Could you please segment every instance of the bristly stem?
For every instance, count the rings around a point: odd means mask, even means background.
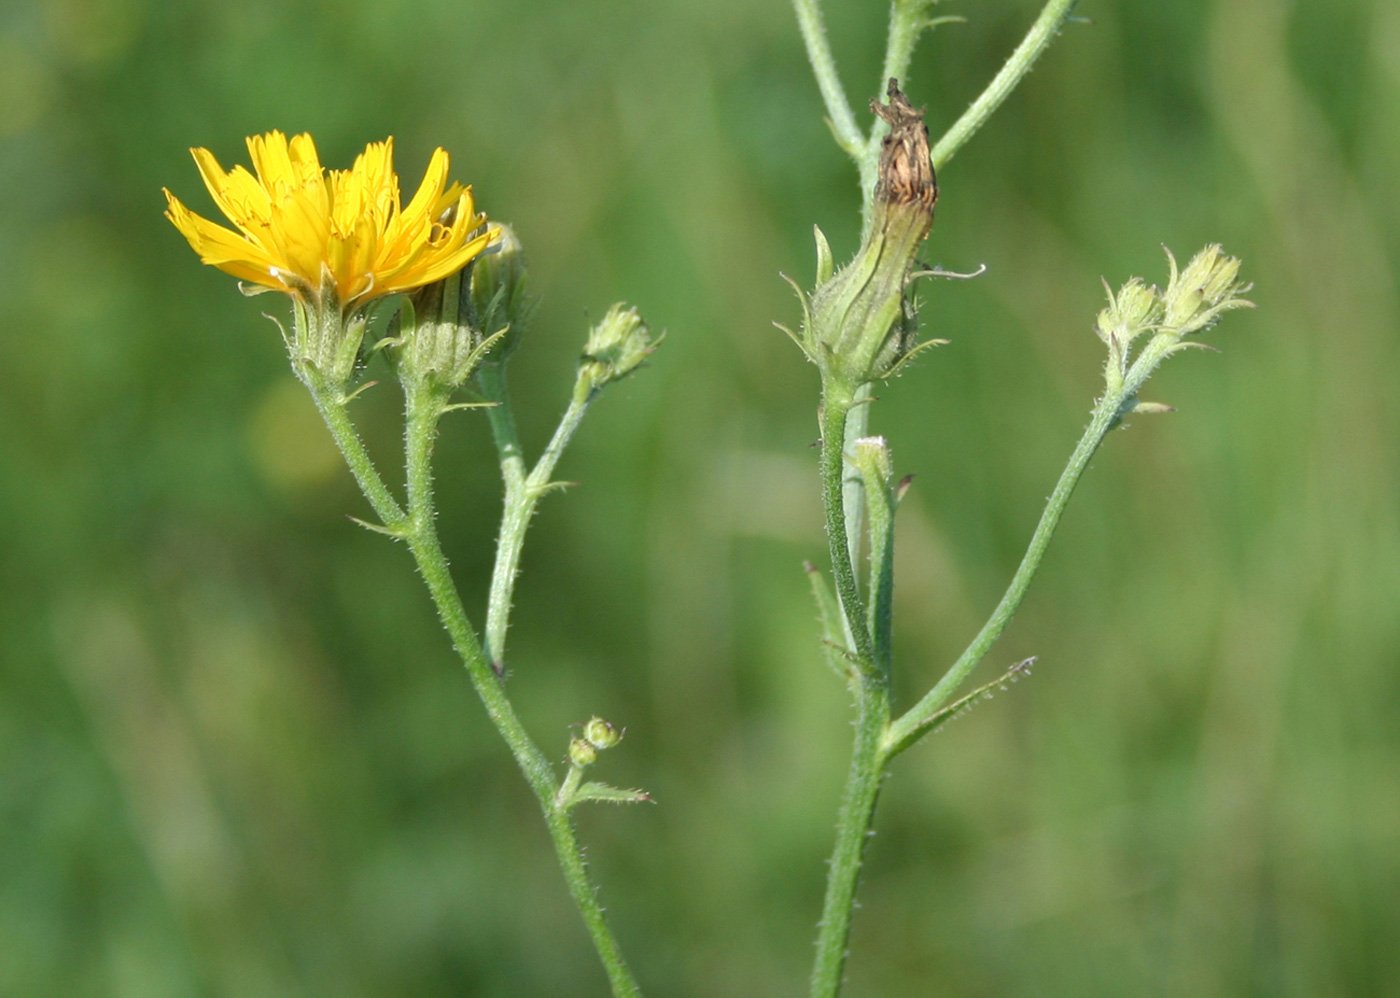
[[[1103,398],[1097,405],[1090,421],[1051,493],[1023,558],[1000,602],[972,642],[929,693],[891,725],[884,748],[891,758],[918,740],[927,730],[940,709],[947,703],[1005,629],[1021,603],[1039,566],[1074,489],[1104,437],[1118,420],[1123,402],[1122,395],[1116,394]]]
[[[852,548],[847,535],[844,494],[847,486],[846,433],[847,420],[854,404],[853,394],[848,387],[829,381],[823,386],[821,414],[821,446],[820,469],[829,553],[838,599],[846,630],[862,674],[874,674],[878,661],[868,626],[864,603],[857,584]]]
[[[859,873],[885,765],[881,746],[890,718],[889,657],[887,620],[882,619],[888,608],[893,577],[885,558],[892,550],[892,520],[888,506],[872,508],[870,546],[873,553],[870,601],[878,612],[869,619],[854,585],[844,509],[845,455],[838,443],[847,440],[846,424],[853,402],[852,393],[843,386],[828,381],[823,390],[821,479],[834,576],[848,635],[854,637],[859,666],[852,680],[857,710],[855,738],[847,780],[840,807],[811,980],[812,998],[833,998],[840,992]]]
[[[837,142],[846,152],[858,161],[865,146],[865,138],[856,122],[849,102],[836,69],[818,0],[792,0],[811,66],[826,107],[830,123]]]
[[[1074,8],[1076,0],[1049,0],[1024,38],[992,81],[933,147],[931,157],[936,170],[941,169],[1000,106],[1031,69],[1037,60],[1053,41]]]
[[[580,374],[576,381],[569,405],[546,449],[528,474],[511,413],[503,368],[487,366],[478,371],[478,381],[487,400],[498,403],[487,410],[500,456],[505,492],[505,498],[494,567],[490,584],[485,632],[485,651],[494,671],[501,675],[504,669],[505,642],[522,549],[528,527],[540,498],[558,485],[551,480],[556,465],[579,425],[596,392],[591,381]]]
[[[408,501],[406,514],[391,496],[362,446],[346,411],[344,394],[311,384],[313,396],[355,477],[390,533],[406,541],[452,642],[492,722],[505,741],[540,804],[570,892],[590,934],[607,975],[615,998],[639,998],[641,992],[606,921],[567,810],[556,802],[560,782],[547,758],[530,738],[485,654],[467,617],[439,541],[435,524],[431,459],[437,424],[446,406],[446,397],[431,386],[406,380],[405,457]]]

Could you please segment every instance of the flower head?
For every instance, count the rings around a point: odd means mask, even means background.
[[[288,139],[278,131],[246,140],[255,173],[240,166],[225,172],[208,149],[190,150],[213,200],[238,231],[199,217],[167,190],[168,216],[204,262],[262,288],[283,291],[303,300],[333,298],[344,308],[353,308],[381,296],[427,285],[460,270],[495,238],[495,230],[484,228],[485,217],[475,213],[471,189],[448,181],[449,157],[441,147],[434,152],[423,182],[409,204],[403,207],[392,161],[392,139],[368,145],[350,170],[324,170],[308,133]]]

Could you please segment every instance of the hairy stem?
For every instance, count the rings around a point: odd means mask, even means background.
[[[929,693],[891,725],[885,743],[890,758],[902,751],[924,734],[940,708],[946,704],[1002,633],[1021,603],[1038,568],[1076,485],[1106,434],[1119,418],[1123,396],[1115,394],[1100,401],[1048,500],[1023,558],[1000,602],[972,642]]]
[[[818,0],[792,0],[808,56],[828,113],[830,123],[836,139],[841,148],[858,161],[865,146],[865,138],[855,120],[852,110],[836,69]]]
[[[843,592],[842,574],[851,575],[843,503],[844,454],[832,454],[831,442],[845,439],[845,425],[851,402],[850,394],[828,383],[824,392],[822,481],[833,568],[848,630],[865,639],[869,652],[856,644],[857,653],[872,666],[858,671],[853,685],[857,702],[856,730],[850,766],[840,808],[811,980],[812,998],[833,998],[840,992],[859,873],[885,766],[882,744],[890,716],[889,679],[889,610],[893,579],[889,557],[892,553],[892,512],[887,491],[882,487],[871,501],[871,617],[868,623],[858,595],[848,601]]]
[[[641,994],[604,917],[568,812],[555,803],[559,782],[550,763],[530,737],[483,652],[461,602],[436,532],[431,465],[432,447],[446,400],[430,387],[406,382],[406,417],[405,442],[408,512],[401,511],[368,457],[347,414],[343,395],[316,384],[311,387],[314,399],[363,492],[390,531],[407,542],[445,628],[490,719],[506,743],[541,806],[569,890],[586,924],[616,998],[632,998]]]
[[[852,913],[861,866],[885,765],[881,746],[890,716],[888,688],[881,678],[862,677],[858,695],[855,742],[838,818],[835,843],[829,865],[827,885],[811,980],[811,998],[835,998],[840,992],[849,939]]]
[[[582,375],[577,379],[570,403],[550,442],[532,470],[528,474],[509,406],[503,370],[483,370],[478,375],[484,396],[498,404],[487,410],[500,456],[505,487],[505,500],[488,600],[484,650],[495,672],[502,673],[509,618],[525,536],[539,499],[554,487],[551,479],[555,466],[579,425],[595,393]]]
[[[1052,42],[1075,6],[1076,0],[1049,0],[1025,37],[992,81],[933,147],[931,157],[935,170],[940,170],[1001,105],[1031,69],[1036,61]]]
[[[822,433],[820,471],[832,570],[847,635],[851,640],[863,674],[870,674],[875,670],[877,661],[854,568],[855,561],[847,534],[844,494],[847,485],[845,451],[848,421],[854,401],[850,388],[828,382],[824,387],[821,414]],[[856,488],[860,488],[860,479],[855,477]]]
[[[348,400],[343,391],[329,387],[312,373],[308,385],[317,408],[325,421],[357,484],[383,525],[391,531],[396,531],[404,525],[407,518],[369,456],[349,416],[347,409]]]

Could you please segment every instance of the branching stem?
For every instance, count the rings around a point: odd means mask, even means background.
[[[556,465],[580,423],[596,391],[582,373],[577,379],[569,405],[546,449],[528,474],[516,431],[502,367],[487,366],[478,373],[478,381],[487,400],[498,403],[487,410],[499,453],[505,490],[505,500],[488,600],[484,651],[497,674],[503,673],[506,635],[524,540],[539,499],[557,485],[551,479]]]
[[[492,722],[505,741],[541,806],[568,888],[578,908],[605,969],[615,998],[637,998],[641,993],[610,930],[587,869],[569,813],[555,800],[561,783],[549,761],[527,733],[497,674],[493,671],[466,614],[439,541],[435,523],[431,458],[438,422],[448,401],[443,394],[426,384],[405,381],[406,415],[405,440],[407,511],[401,509],[370,460],[345,409],[344,395],[314,383],[310,386],[317,405],[367,499],[390,530],[406,540],[443,623]]]
[[[1000,602],[972,642],[929,693],[891,725],[885,745],[889,758],[897,754],[922,737],[940,709],[947,703],[1003,632],[1022,601],[1038,568],[1076,485],[1104,437],[1118,419],[1123,401],[1121,395],[1107,396],[1097,404],[1089,424],[1074,450],[1047,502],[1021,562]]]

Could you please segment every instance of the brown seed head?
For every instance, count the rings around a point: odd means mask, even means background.
[[[937,199],[938,193],[936,177],[931,161],[927,128],[923,120],[924,109],[914,109],[899,88],[896,78],[890,78],[887,90],[889,105],[881,105],[876,98],[871,100],[871,110],[890,125],[890,131],[883,141],[879,165],[875,199],[890,204],[919,204],[931,210]]]

